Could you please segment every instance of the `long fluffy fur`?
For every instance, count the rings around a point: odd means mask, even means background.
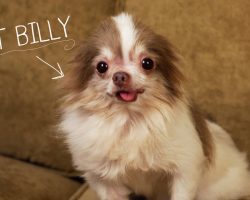
[[[163,200],[167,199],[176,200],[235,200],[250,195],[250,177],[245,155],[237,150],[229,135],[219,126],[204,119],[187,97],[183,84],[183,76],[177,65],[177,58],[171,46],[163,37],[156,34],[138,21],[126,14],[121,14],[103,22],[83,46],[75,60],[75,66],[67,77],[65,84],[68,93],[65,98],[61,126],[72,154],[74,163],[77,169],[83,172],[86,179],[102,200],[126,200],[131,193],[143,195],[150,200]],[[116,71],[125,71],[132,76],[131,87],[139,88],[143,87],[145,92],[139,95],[135,102],[120,102],[113,94],[115,87],[112,81],[112,76]],[[155,69],[150,72],[143,71],[140,67],[140,58],[145,55],[153,59],[156,64]],[[99,75],[95,70],[96,63],[103,59],[107,61],[110,67],[105,75]]]

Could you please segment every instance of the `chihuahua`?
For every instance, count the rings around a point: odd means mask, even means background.
[[[60,125],[73,158],[74,165],[80,170],[93,190],[97,193],[101,200],[128,200],[131,194],[142,195],[149,200],[236,200],[242,198],[248,198],[250,194],[250,175],[245,155],[238,150],[227,132],[216,124],[204,118],[191,100],[185,86],[184,77],[179,67],[178,57],[170,43],[163,37],[154,32],[138,20],[125,13],[121,13],[104,21],[83,44],[74,60],[75,64],[66,76],[64,86],[67,92],[62,107],[62,119]]]

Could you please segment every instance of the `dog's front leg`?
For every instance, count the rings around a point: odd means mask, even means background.
[[[172,189],[171,200],[194,200],[196,195],[197,190],[200,178],[200,174],[198,169],[196,172],[183,173],[183,172],[178,174],[174,177]]]
[[[87,181],[92,189],[95,191],[98,196],[100,200],[129,200],[129,197],[128,197],[131,192],[130,190],[129,190],[125,187],[116,183],[113,183],[109,181],[100,180],[94,176],[93,175],[91,175],[86,176]]]

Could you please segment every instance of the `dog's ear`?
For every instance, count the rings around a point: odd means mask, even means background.
[[[178,65],[179,61],[177,55],[174,50],[174,49],[170,43],[162,36],[158,35],[156,35],[156,44],[159,44],[152,50],[157,51],[157,55],[159,55],[157,66],[157,68],[156,68],[164,78],[166,83],[166,87],[174,97],[180,97],[182,94],[181,88],[184,77],[180,70]]]
[[[147,48],[156,55],[157,55],[156,66],[157,64],[156,70],[162,75],[165,80],[165,85],[167,89],[171,94],[172,96],[177,98],[181,96],[182,94],[182,82],[184,79],[184,77],[180,70],[178,65],[179,61],[179,60],[172,46],[163,36],[153,33],[152,39],[147,41]]]
[[[94,73],[94,68],[92,65],[93,60],[96,55],[97,55],[98,51],[91,42],[91,40],[84,42],[83,43],[79,48],[77,52],[75,57],[69,62],[72,66],[71,68],[65,76],[64,82],[62,87],[70,92],[77,92],[81,91],[88,86],[87,85],[87,84],[89,80],[90,80]]]
[[[172,97],[180,97],[182,94],[181,88],[184,77],[177,65],[179,64],[179,59],[173,47],[164,37],[160,35],[155,33],[152,29],[143,24],[138,20],[135,20],[135,26],[138,31],[138,41],[145,45],[145,48],[154,55],[156,56],[156,70],[162,75],[165,80],[167,90],[170,92]]]

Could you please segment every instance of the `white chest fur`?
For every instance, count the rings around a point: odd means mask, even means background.
[[[112,115],[105,113],[91,115],[91,114],[77,110],[67,111],[65,112],[61,126],[66,135],[66,139],[69,145],[73,158],[74,163],[79,170],[84,171],[90,171],[100,176],[110,179],[116,178],[119,175],[124,174],[127,168],[146,171],[151,170],[173,170],[180,165],[188,162],[190,156],[202,156],[201,144],[192,123],[188,112],[184,105],[179,105],[174,112],[169,112],[168,107],[166,110],[148,109],[143,113],[139,113],[119,112]]]

